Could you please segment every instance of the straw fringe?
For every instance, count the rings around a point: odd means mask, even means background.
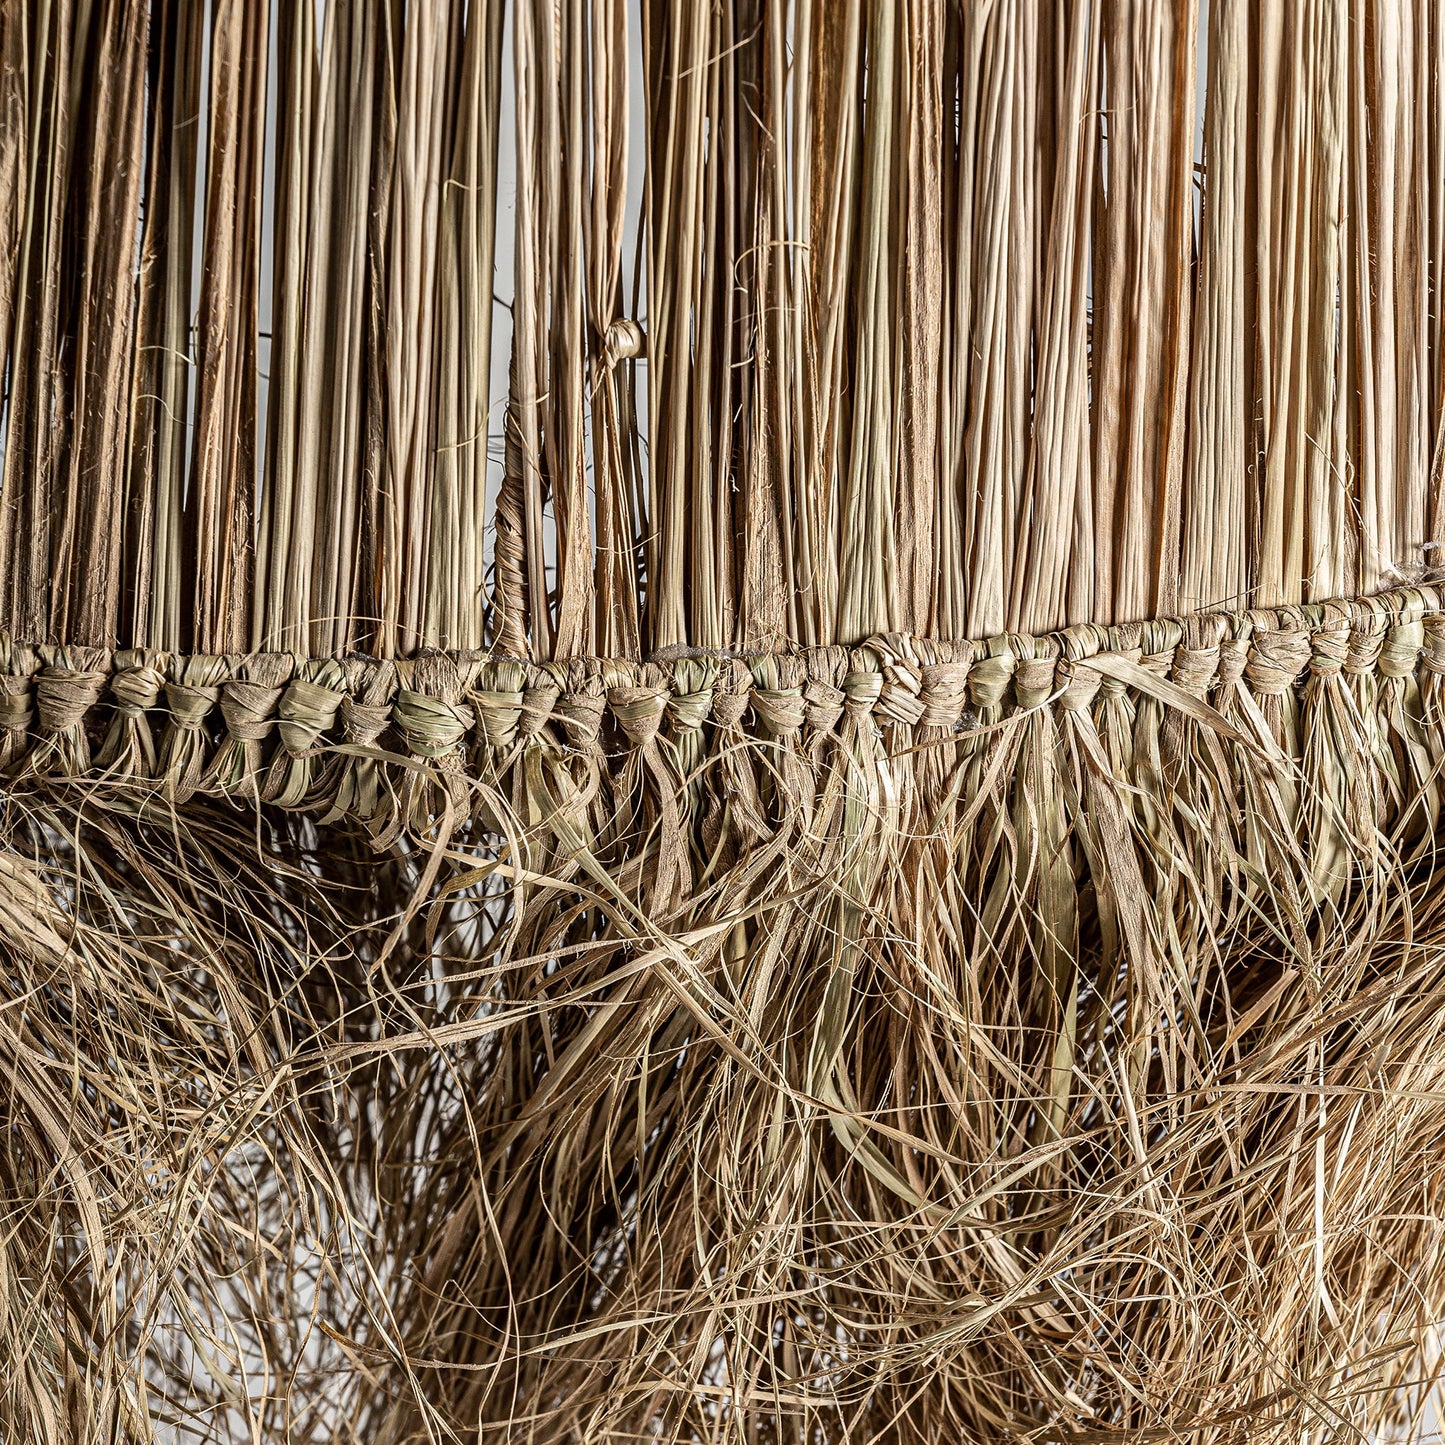
[[[83,1388],[60,1355],[36,1346],[3,1401],[17,1439],[145,1439],[146,1390],[214,1403],[230,1430],[259,1416],[283,1375],[294,1439],[417,1440],[436,1430],[555,1440],[647,1433],[836,1438],[1145,1441],[1188,1421],[1198,1440],[1292,1440],[1401,1421],[1440,1363],[1429,1332],[1445,1310],[1438,1190],[1445,924],[1433,860],[1444,744],[1445,606],[1423,587],[1378,599],[948,645],[889,633],[853,649],[549,665],[459,653],[392,663],[90,655],[4,643],[8,792],[0,890],[7,997],[36,1001],[2,1021],[16,1164],[59,1172],[4,1184],[16,1221],[0,1267],[97,1357]],[[108,1083],[126,1152],[85,1104],[62,1141],[45,1074]],[[276,1332],[294,1274],[322,1270],[328,1307],[313,1346]],[[189,1142],[170,1123],[204,1077],[208,1124]],[[44,1262],[44,1231],[75,1230],[82,1252]],[[112,1001],[76,1030],[88,969]],[[225,1183],[261,1152],[275,1191]],[[127,1049],[159,1050],[131,1093]],[[733,1405],[715,1413],[719,1369]]]
[[[0,1445],[679,1441],[724,1445],[1417,1441],[1439,1401],[1445,1307],[1445,901],[1436,868],[1445,754],[1445,411],[1438,298],[1445,273],[1445,25],[1427,0],[987,0],[408,0],[407,4],[45,0],[0,14],[0,1046]]]
[[[1145,788],[1129,805],[1147,832],[1160,810],[1159,789],[1179,795],[1186,758],[1223,798],[1227,772],[1249,793],[1263,789],[1269,828],[1316,839],[1323,856],[1341,848],[1344,831],[1362,848],[1382,806],[1356,795],[1370,783],[1358,764],[1370,757],[1393,810],[1411,810],[1413,832],[1428,831],[1441,810],[1435,767],[1445,692],[1445,616],[1435,590],[1424,586],[1355,601],[1103,627],[1084,625],[1037,638],[1011,633],[977,643],[947,643],[885,633],[855,648],[825,647],[738,657],[693,650],[674,661],[536,664],[485,653],[427,653],[405,661],[299,659],[283,654],[184,657],[144,651],[30,647],[0,634],[5,670],[6,765],[34,774],[91,771],[89,736],[103,737],[95,768],[180,789],[235,792],[239,780],[266,771],[265,800],[290,808],[333,808],[364,757],[334,750],[373,747],[384,737],[402,744],[402,755],[473,775],[504,794],[528,744],[540,738],[568,757],[616,746],[620,792],[697,798],[709,758],[729,777],[729,803],[744,834],[766,835],[797,806],[806,810],[829,761],[821,747],[863,705],[908,767],[897,771],[899,788],[952,775],[962,757],[973,794],[998,786],[1005,759],[1060,751],[1082,687],[1089,693],[1101,763]],[[750,784],[732,763],[736,754],[769,762]],[[671,848],[682,822],[674,817],[659,842]],[[336,815],[370,817],[372,800]],[[441,809],[416,813],[421,834]],[[159,752],[140,740],[160,735]]]

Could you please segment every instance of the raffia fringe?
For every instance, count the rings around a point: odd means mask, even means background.
[[[320,825],[359,821],[374,848],[406,856],[411,900],[379,887],[356,1014],[387,998],[387,1024],[342,1043],[275,1003],[284,1024],[244,1034],[271,1103],[236,1135],[297,1130],[312,1076],[365,1093],[368,1062],[394,1058],[418,1096],[465,1076],[469,1111],[446,1126],[463,1167],[420,1175],[418,1211],[447,1223],[426,1260],[379,1215],[366,1252],[396,1249],[397,1292],[355,1327],[395,1317],[396,1336],[365,1356],[423,1361],[387,1383],[339,1359],[324,1389],[377,1390],[396,1402],[382,1440],[412,1440],[427,1412],[488,1438],[510,1438],[515,1401],[533,1402],[547,1440],[708,1428],[710,1331],[772,1386],[737,1386],[739,1419],[841,1420],[870,1400],[866,1438],[904,1438],[902,1411],[927,1439],[966,1385],[979,1400],[980,1439],[1143,1440],[1213,1421],[1211,1440],[1299,1440],[1307,1419],[1377,1421],[1437,1366],[1429,1333],[1445,1312],[1437,1186],[1445,1058],[1433,1042],[1445,953],[1409,939],[1439,908],[1430,884],[1445,760],[1445,607],[1423,587],[1360,601],[951,645],[898,636],[780,655],[544,665],[488,656],[321,660],[113,655],[0,641],[0,794],[79,800],[68,823],[46,812],[37,848],[110,809],[141,822],[205,797],[309,811]],[[62,970],[71,884],[45,897],[16,851],[8,949]],[[264,950],[302,948],[309,931],[230,928],[239,980],[310,974]],[[211,970],[213,925],[149,900],[147,882],[132,898]],[[165,1189],[135,1182],[115,1229],[142,1251]],[[123,924],[76,936],[126,976],[145,931]],[[186,829],[151,829],[184,876],[210,864]],[[418,1014],[439,921],[454,953],[429,1014]],[[568,1261],[579,1239],[615,1263],[578,1291]],[[308,875],[292,867],[261,881],[256,916],[297,889]],[[130,1399],[141,1365],[112,1351],[113,1399]],[[443,920],[445,909],[490,908],[508,896],[485,929]],[[143,881],[148,855],[124,822],[113,834]],[[174,1025],[178,1059],[200,1048],[183,1015]],[[108,1038],[77,1072],[115,1068]],[[627,1179],[637,1181],[629,1215],[608,1203]],[[179,1148],[183,1130],[122,1154]],[[406,1110],[396,1157],[413,1160]],[[181,955],[161,939],[157,977]],[[1269,1322],[1258,1349],[1239,1333]]]

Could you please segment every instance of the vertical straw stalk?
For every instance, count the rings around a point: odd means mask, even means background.
[[[448,1441],[1045,1442],[1422,1440],[1445,1358],[1442,821],[1445,732],[1442,289],[1445,272],[1445,26],[1428,0],[716,0],[40,1],[0,6],[0,1125],[0,1439],[63,1445]]]

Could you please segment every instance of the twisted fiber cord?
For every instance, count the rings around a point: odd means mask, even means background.
[[[1310,676],[1332,674],[1346,665],[1352,677],[1373,675],[1385,655],[1393,677],[1432,671],[1443,609],[1437,590],[1424,585],[1357,600],[1156,620],[1147,629],[1174,641],[1149,653],[1149,673],[1139,672],[1141,624],[1078,627],[1036,638],[1007,633],[981,642],[946,642],[885,633],[853,649],[817,648],[741,657],[742,690],[731,693],[725,713],[710,688],[692,695],[678,682],[689,666],[715,670],[729,655],[697,649],[667,649],[649,664],[616,659],[581,661],[582,675],[609,678],[593,737],[608,716],[636,743],[631,707],[621,699],[650,677],[666,680],[645,733],[652,738],[664,707],[686,709],[685,732],[750,717],[760,739],[776,735],[783,703],[800,710],[787,732],[814,718],[801,687],[779,692],[757,681],[777,658],[809,678],[833,656],[851,658],[854,676],[872,670],[868,658],[892,659],[882,714],[891,721],[968,732],[979,720],[962,721],[968,689],[983,689],[988,709],[1030,710],[1068,695],[1068,678],[1118,657],[1103,676],[1145,692],[1159,679],[1161,705],[1188,708],[1188,701],[1245,681],[1259,699],[1278,696]],[[483,718],[499,696],[527,695],[521,688],[497,690],[488,679],[517,676],[553,698],[540,720],[566,723],[583,700],[560,686],[567,670],[484,652],[433,654],[395,664],[305,662],[288,653],[180,658],[163,654],[31,646],[0,635],[11,761],[58,734],[105,729],[112,716],[161,725],[165,717],[209,747],[217,736],[239,745],[279,744],[278,751],[298,757],[341,741],[378,740],[389,726],[414,739],[428,679],[439,665],[478,680],[466,695],[484,698]],[[448,755],[482,724],[463,709],[460,731],[429,757]],[[398,698],[378,712],[375,678],[399,678]],[[1184,647],[1184,636],[1214,638],[1208,649]],[[1200,669],[1230,651],[1230,668]],[[74,671],[72,654],[88,660],[88,670]],[[205,685],[179,681],[205,674]],[[155,686],[166,670],[174,680]]]

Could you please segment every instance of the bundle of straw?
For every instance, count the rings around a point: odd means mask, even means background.
[[[1425,0],[644,0],[0,0],[0,341],[5,359],[0,547],[0,1443],[537,1442],[1357,1442],[1425,1439],[1445,1355],[1445,883],[1445,602],[1432,551],[1445,543],[1445,17]]]

